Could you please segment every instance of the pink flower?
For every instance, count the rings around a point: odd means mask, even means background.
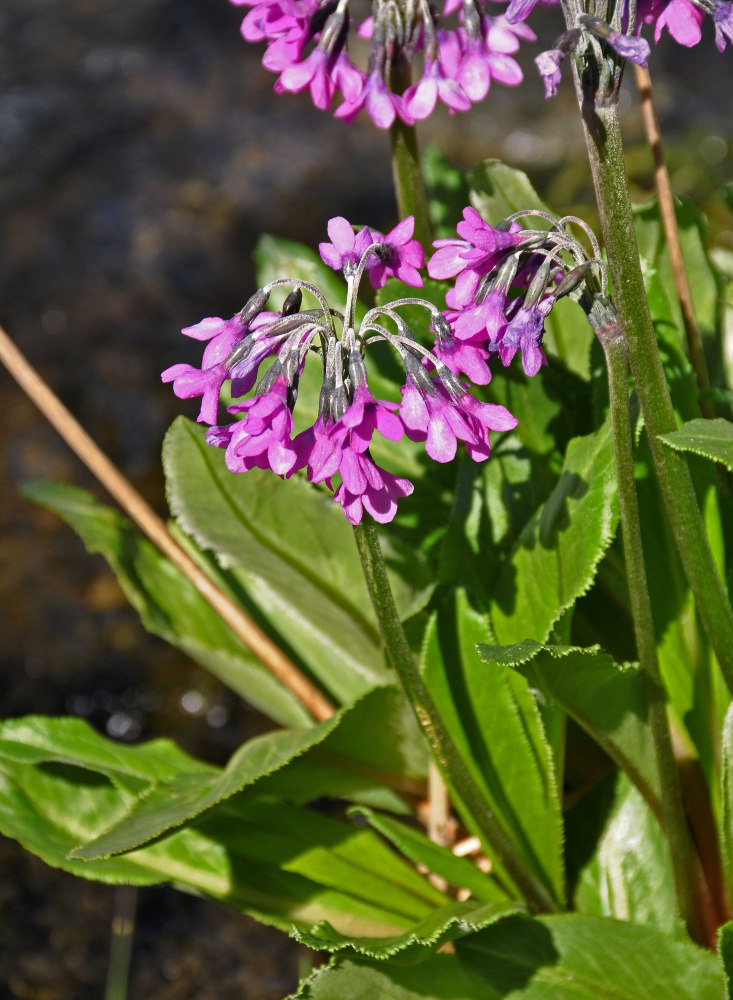
[[[409,216],[403,220],[384,237],[375,234],[375,240],[383,245],[376,250],[376,261],[369,270],[369,277],[373,287],[377,289],[383,287],[390,276],[395,277],[412,287],[423,288],[423,281],[417,269],[425,266],[424,250],[418,240],[412,239],[414,231],[414,216]]]
[[[279,78],[278,82],[283,89],[293,92],[299,92],[309,86],[314,105],[321,110],[326,110],[330,106],[336,87],[330,73],[330,56],[320,48],[315,48],[304,61],[285,68]]]
[[[197,324],[183,329],[181,333],[198,340],[210,340],[203,353],[201,370],[182,362],[166,369],[161,375],[161,380],[166,383],[172,381],[175,395],[181,399],[201,397],[202,401],[197,421],[213,423],[216,419],[220,390],[229,373],[224,363],[235,344],[244,339],[248,331],[237,315],[228,320],[210,316]]]
[[[330,483],[336,474],[341,475],[341,482],[334,495],[334,501],[341,504],[347,518],[354,524],[360,523],[364,508],[376,520],[383,523],[392,520],[397,510],[397,500],[410,494],[414,488],[410,482],[385,471],[375,464],[368,451],[375,429],[390,440],[398,440],[405,434],[402,423],[394,411],[398,405],[375,400],[366,386],[357,386],[353,402],[337,422],[319,418],[311,428],[296,437],[293,443],[298,455],[297,469],[307,465],[309,481]]]
[[[433,392],[422,392],[409,377],[402,391],[403,396],[400,408],[400,416],[410,438],[416,441],[425,440],[427,454],[437,462],[450,462],[455,456],[459,439],[464,441],[468,455],[477,462],[489,458],[490,448],[488,432],[509,430],[517,426],[517,421],[504,406],[479,402],[467,392],[455,400],[448,392],[439,378],[432,378]]]
[[[298,455],[290,436],[293,428],[291,411],[288,405],[288,387],[281,376],[266,392],[244,402],[231,405],[227,411],[233,414],[244,413],[244,418],[229,425],[210,427],[207,436],[207,444],[226,448],[226,466],[232,472],[239,473],[255,468],[270,469],[278,475],[286,476],[293,471]]]
[[[328,221],[327,231],[332,243],[320,243],[319,248],[319,253],[325,264],[337,271],[344,270],[349,263],[354,267],[358,265],[366,249],[375,242],[375,238],[366,225],[357,234],[350,223],[343,217],[334,217]],[[367,266],[373,266],[372,261],[376,262],[376,258],[370,257],[367,261]]]
[[[426,65],[421,79],[407,90],[403,96],[404,104],[411,117],[417,120],[427,119],[433,111],[438,98],[454,111],[464,111],[470,108],[471,102],[458,83],[444,74],[440,64],[436,59]]]

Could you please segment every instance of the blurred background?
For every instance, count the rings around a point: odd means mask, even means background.
[[[326,220],[337,214],[387,230],[395,223],[386,137],[364,116],[348,128],[313,108],[308,97],[272,94],[273,77],[261,68],[262,48],[243,43],[237,30],[243,11],[218,0],[3,0],[0,16],[0,322],[100,445],[156,508],[166,513],[158,454],[165,429],[179,411],[195,417],[197,404],[177,401],[158,373],[177,360],[199,364],[200,349],[177,333],[207,315],[230,316],[255,290],[251,251],[265,231],[314,244],[325,238]],[[32,404],[0,368],[0,705],[4,717],[35,713],[80,715],[113,738],[132,741],[164,734],[211,762],[224,763],[234,747],[270,724],[178,652],[145,633],[109,571],[60,521],[19,498],[17,484],[33,478],[53,478],[100,490]],[[173,1000],[276,1000],[292,989],[306,956],[283,936],[223,907],[163,888],[139,892],[129,996]],[[115,891],[51,870],[9,841],[0,841],[0,997],[89,1000],[104,996]],[[524,47],[525,85],[513,91],[496,85],[483,105],[461,117],[439,112],[420,129],[423,144],[436,143],[460,166],[495,156],[525,170],[553,209],[593,214],[574,94],[567,79],[556,99],[546,102],[531,59],[561,31],[558,11],[537,9],[533,23],[541,44]],[[707,25],[703,45],[689,52],[666,39],[654,52],[651,65],[675,190],[690,195],[711,217],[711,240],[733,252],[733,216],[720,191],[733,177],[733,67],[730,52],[717,54]],[[651,158],[644,146],[631,73],[622,100],[634,194],[641,200],[652,192]]]

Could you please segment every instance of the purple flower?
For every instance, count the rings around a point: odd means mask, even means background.
[[[328,221],[327,231],[332,243],[320,243],[319,252],[322,259],[328,266],[336,270],[345,270],[350,265],[355,268],[358,264],[367,248],[375,242],[375,238],[366,225],[357,234],[350,223],[343,217],[334,217]],[[372,266],[376,258],[370,257],[367,261],[367,267]]]
[[[382,75],[379,70],[375,68],[368,77],[360,94],[345,101],[335,112],[335,117],[340,118],[347,122],[352,122],[363,107],[367,112],[376,126],[383,129],[390,128],[398,116],[407,124],[413,124],[413,119],[405,107],[401,96],[393,93],[389,90]]]
[[[231,0],[238,6],[251,6],[240,27],[244,40],[268,44],[262,64],[280,75],[275,85],[276,92],[299,92],[308,88],[317,107],[327,109],[338,91],[344,99],[334,114],[348,123],[364,108],[378,128],[388,129],[397,117],[410,124],[431,114],[440,99],[452,112],[464,111],[487,95],[492,79],[511,87],[522,81],[521,67],[512,57],[519,45],[519,39],[536,40],[533,32],[524,25],[512,25],[503,17],[488,17],[485,4],[470,4],[470,18],[460,0],[445,3],[442,18],[432,4],[422,4],[409,10],[378,3],[370,16],[353,22],[347,1],[332,5],[321,0]],[[403,96],[390,90],[390,64],[412,64],[415,82]],[[348,36],[351,31],[370,42],[366,74],[352,62],[348,52]],[[538,0],[513,0],[513,5],[533,5]],[[445,18],[454,15],[457,23],[448,27]]]
[[[227,321],[216,317],[209,317],[196,324],[181,331],[184,335],[200,340],[210,340],[204,351],[201,370],[182,362],[166,369],[161,375],[161,380],[166,383],[172,381],[175,395],[180,399],[202,397],[201,408],[197,419],[202,422],[213,423],[216,419],[220,390],[229,373],[224,363],[234,346],[246,336],[247,331],[237,315]]]
[[[295,467],[298,454],[290,438],[293,426],[292,415],[288,406],[288,386],[281,376],[266,392],[251,399],[229,406],[227,411],[233,414],[244,413],[244,418],[228,425],[210,427],[207,436],[207,444],[226,448],[226,466],[232,472],[239,473],[255,468],[270,469],[278,475],[288,476]]]
[[[354,524],[360,523],[364,508],[376,520],[382,523],[392,520],[397,510],[397,500],[412,493],[413,487],[409,481],[393,475],[376,466],[368,451],[375,429],[390,440],[398,440],[405,434],[402,423],[394,411],[398,405],[375,400],[366,386],[357,386],[353,401],[338,422],[318,418],[314,426],[296,437],[293,443],[298,455],[297,468],[308,466],[308,478],[313,482],[329,482],[338,473],[341,477],[341,482],[334,495],[334,501],[341,504],[347,519]]]
[[[408,480],[387,472],[376,465],[369,454],[358,454],[351,454],[348,462],[343,463],[341,468],[342,482],[334,494],[334,501],[340,504],[348,520],[355,525],[360,523],[365,509],[378,523],[387,523],[392,520],[397,512],[397,501],[413,492],[413,484]]]
[[[561,71],[560,66],[566,55],[561,49],[553,48],[540,53],[534,60],[545,88],[545,99],[556,96],[558,87],[561,80]]]
[[[407,90],[403,96],[404,105],[411,117],[418,121],[428,118],[433,111],[438,99],[455,111],[464,111],[470,109],[471,101],[458,83],[444,74],[438,61],[434,60],[426,65],[421,79]],[[486,89],[488,90],[488,70]]]
[[[527,376],[535,376],[543,364],[548,364],[541,346],[544,330],[544,321],[554,303],[554,298],[549,296],[540,303],[527,309],[521,306],[505,328],[498,349],[503,365],[508,366],[518,350],[521,350],[523,370]]]
[[[658,42],[665,27],[678,43],[688,47],[698,44],[702,37],[701,26],[705,13],[688,0],[645,0],[640,7],[640,13],[644,21],[655,24],[654,41]]]
[[[512,249],[524,238],[520,228],[514,225],[509,231],[496,229],[488,224],[473,208],[468,207],[463,211],[464,221],[458,224],[457,229],[463,240],[445,239],[434,241],[433,246],[437,248],[428,263],[428,274],[433,278],[440,279],[457,276],[456,285],[446,297],[447,304],[453,309],[461,309],[470,304],[475,294],[482,276],[489,273],[501,260],[508,250]]]
[[[304,61],[287,67],[283,70],[278,82],[283,89],[292,92],[299,92],[309,86],[314,105],[321,110],[326,110],[330,106],[336,87],[331,75],[331,60],[329,54],[320,48],[315,48]]]
[[[489,383],[491,379],[491,372],[488,365],[489,353],[484,346],[485,338],[478,338],[467,340],[458,340],[454,338],[444,343],[437,342],[432,351],[438,359],[443,362],[452,373],[457,376],[462,372],[476,385],[484,385]]]
[[[182,362],[171,366],[161,374],[161,381],[172,382],[175,395],[179,398],[203,397],[197,421],[213,424],[216,420],[220,392],[224,382],[234,374],[237,384],[232,387],[235,395],[242,395],[252,388],[259,363],[276,349],[278,343],[264,338],[256,343],[256,335],[249,330],[256,330],[277,319],[276,313],[262,312],[247,326],[243,325],[238,314],[226,321],[217,317],[210,317],[193,326],[185,328],[181,331],[184,335],[200,340],[210,340],[203,353],[201,370]],[[248,336],[252,337],[253,347],[243,360],[231,370],[224,363],[235,346]]]
[[[458,438],[464,441],[468,455],[477,462],[488,458],[490,453],[489,430],[507,431],[517,426],[517,420],[501,405],[481,403],[466,392],[457,400],[452,397],[438,378],[431,378],[434,393],[422,392],[409,377],[402,391],[402,403],[400,407],[400,416],[410,438],[416,441],[425,440],[427,454],[437,462],[450,462],[456,454]]]
[[[424,250],[419,241],[412,238],[414,231],[414,216],[409,216],[395,226],[384,238],[375,233],[375,240],[383,245],[377,249],[375,263],[369,268],[369,278],[374,288],[379,289],[385,285],[388,277],[395,277],[412,287],[423,288],[423,281],[417,269],[425,266]]]
[[[712,15],[715,28],[715,38],[716,46],[721,53],[726,49],[726,39],[733,44],[733,2],[730,0],[714,0],[714,7]]]

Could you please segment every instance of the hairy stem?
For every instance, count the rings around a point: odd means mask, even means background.
[[[616,90],[606,93],[598,92],[591,83],[584,83],[576,70],[576,85],[607,256],[615,304],[626,340],[629,360],[643,414],[657,476],[679,554],[700,614],[728,686],[733,692],[733,612],[710,549],[686,460],[663,444],[659,436],[677,429],[677,425],[647,302],[635,233],[623,155]]]
[[[411,651],[395,605],[375,525],[370,520],[355,527],[355,538],[367,586],[389,658],[398,675],[420,726],[427,739],[439,767],[497,857],[532,909],[538,912],[558,911],[558,904],[548,889],[527,866],[495,816],[470,774],[428,691]]]
[[[710,389],[710,380],[700,332],[695,313],[683,254],[670,179],[665,160],[661,132],[657,115],[649,70],[634,64],[634,75],[641,99],[641,107],[647,141],[652,151],[655,165],[655,178],[661,219],[670,257],[677,295],[680,305],[687,341],[689,358],[700,390]],[[711,400],[701,396],[699,401],[702,414],[707,418],[715,417]]]
[[[679,774],[672,746],[666,707],[666,694],[659,667],[651,604],[648,590],[634,473],[633,448],[629,409],[627,356],[623,333],[618,322],[611,322],[597,331],[606,358],[614,449],[627,578],[638,656],[644,673],[651,732],[653,737],[660,782],[663,824],[671,848],[677,905],[692,938],[702,944],[714,945],[716,923],[699,862],[693,847],[684,807]]]

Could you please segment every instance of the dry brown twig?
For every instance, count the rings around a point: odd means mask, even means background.
[[[335,707],[298,669],[248,615],[217,587],[175,540],[162,520],[89,436],[20,351],[5,331],[0,326],[0,359],[16,381],[69,446],[117,502],[136,525],[183,574],[220,616],[232,631],[303,705],[316,721],[322,721],[334,715]]]

